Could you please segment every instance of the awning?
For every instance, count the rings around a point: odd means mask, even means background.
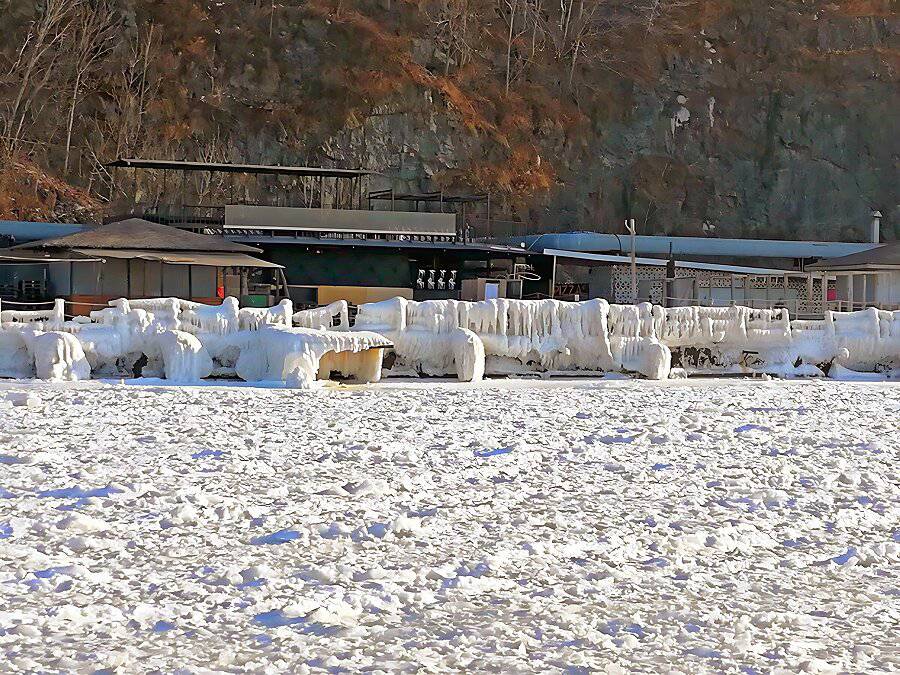
[[[260,259],[241,253],[216,253],[157,251],[122,249],[72,249],[81,254],[92,255],[104,258],[138,259],[162,262],[166,264],[227,267],[283,268],[281,265]]]
[[[0,254],[0,264],[34,264],[68,262],[97,262],[103,260],[95,253],[84,253],[73,251],[62,251],[51,253],[44,251],[18,250],[1,249]]]
[[[808,276],[803,272],[771,268],[761,268],[744,266],[675,260],[675,267],[680,268],[713,271],[739,275],[772,276]],[[597,264],[610,264],[625,265],[630,264],[631,258],[627,255],[597,254],[546,248],[542,251],[545,255],[572,260],[584,261],[584,265]],[[667,265],[667,259],[636,257],[634,262],[638,265],[663,267]]]

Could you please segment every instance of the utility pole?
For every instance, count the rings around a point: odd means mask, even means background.
[[[630,235],[631,279],[631,289],[632,303],[637,305],[638,299],[638,292],[635,245],[635,221],[633,218],[625,220],[625,227]]]
[[[669,248],[669,256],[666,267],[666,279],[664,283],[664,290],[663,307],[670,307],[674,290],[674,284],[676,277],[676,266],[673,251],[673,246],[670,241]]]

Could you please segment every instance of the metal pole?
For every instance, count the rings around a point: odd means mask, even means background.
[[[635,245],[635,220],[633,219],[626,219],[626,228],[630,235],[631,279],[631,289],[632,303],[636,305],[638,301],[637,280],[636,258]]]

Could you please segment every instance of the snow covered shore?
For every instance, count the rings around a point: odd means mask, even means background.
[[[875,672],[900,668],[895,642],[899,615],[900,515],[896,466],[900,455],[900,386],[874,383],[717,381],[487,382],[475,385],[392,382],[373,387],[305,391],[243,387],[144,387],[87,383],[0,383],[0,670],[86,672],[107,668],[137,671],[300,672],[325,670],[567,672],[622,671]]]

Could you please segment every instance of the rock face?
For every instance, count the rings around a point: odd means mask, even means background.
[[[882,240],[900,239],[900,130],[897,47],[900,25],[897,14],[877,3],[829,9],[816,2],[789,8],[782,3],[745,2],[710,22],[674,54],[655,53],[664,63],[651,82],[608,81],[588,73],[587,78],[604,84],[603,96],[577,101],[587,118],[581,125],[563,132],[551,119],[534,128],[535,153],[551,166],[556,179],[551,188],[518,203],[513,190],[510,219],[537,222],[536,230],[595,229],[618,232],[625,217],[635,217],[639,233],[653,233],[810,239],[865,240],[873,208],[883,212]],[[472,138],[435,103],[427,120],[409,115],[378,120],[367,143],[368,155],[376,165],[399,161],[400,174],[412,187],[466,166],[481,140]]]
[[[90,149],[90,161],[71,163],[66,179],[113,199],[152,200],[167,187],[158,175],[121,180],[98,169],[97,159],[122,156],[364,167],[382,172],[370,188],[393,187],[417,191],[490,192],[496,220],[526,223],[531,231],[584,228],[618,232],[625,217],[635,218],[639,233],[863,240],[872,209],[881,210],[884,240],[900,238],[900,126],[898,84],[900,21],[894,0],[581,0],[551,4],[540,0],[423,0],[414,4],[381,0],[309,0],[303,3],[209,3],[198,0],[119,0],[122,40],[94,67],[73,119],[73,147]],[[62,172],[58,140],[66,135],[67,96],[58,96],[23,117],[22,138],[50,139],[42,153],[27,146],[44,168]],[[12,0],[6,46],[0,46],[0,59],[14,63],[34,17],[36,3]],[[71,71],[62,49],[42,93],[71,90]],[[196,204],[212,203],[222,186],[212,178],[195,175]],[[3,199],[15,189],[0,182],[0,212],[23,213],[22,198]],[[0,103],[13,106],[21,72],[0,83]],[[308,184],[294,186],[297,199],[319,192]]]

